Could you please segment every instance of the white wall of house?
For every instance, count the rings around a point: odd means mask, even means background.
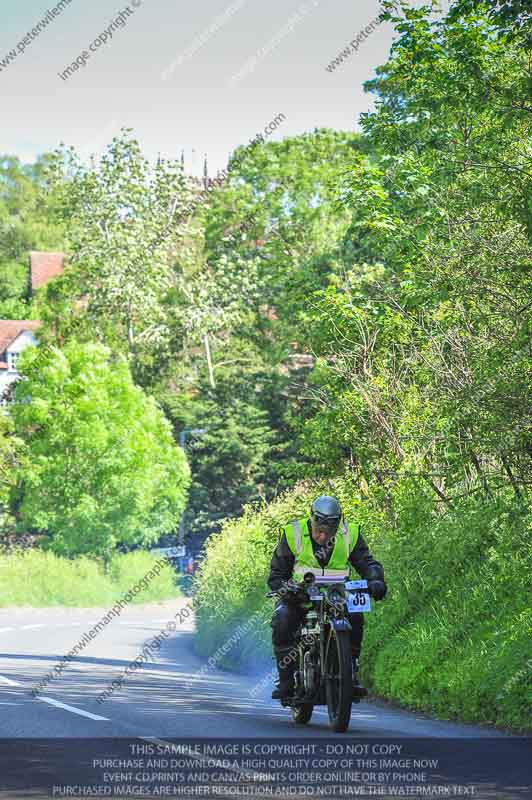
[[[23,331],[11,342],[6,351],[6,360],[8,365],[8,369],[0,369],[0,394],[15,380],[19,378],[19,374],[16,369],[16,360],[20,353],[27,347],[31,345],[37,345],[38,342],[32,331]]]

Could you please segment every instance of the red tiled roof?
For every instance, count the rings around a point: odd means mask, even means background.
[[[36,331],[42,324],[42,322],[38,320],[10,320],[0,319],[0,355],[4,352],[9,345],[18,335],[24,331]]]
[[[32,290],[36,289],[48,282],[53,277],[62,274],[64,267],[65,254],[61,252],[50,252],[30,251],[30,269]]]

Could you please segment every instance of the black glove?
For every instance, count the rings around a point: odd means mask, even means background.
[[[291,579],[288,579],[281,587],[279,591],[282,600],[290,604],[298,604],[307,601],[308,599],[306,591],[301,589],[299,585]]]
[[[370,594],[376,601],[381,600],[384,598],[387,592],[387,587],[384,581],[379,579],[374,579],[369,581],[368,582],[368,589]]]

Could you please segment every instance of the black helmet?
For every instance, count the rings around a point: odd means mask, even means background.
[[[336,529],[340,521],[342,512],[341,507],[337,499],[331,496],[322,495],[315,499],[312,504],[310,509],[311,515],[317,523]]]

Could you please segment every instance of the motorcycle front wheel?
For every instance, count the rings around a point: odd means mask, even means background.
[[[307,724],[310,720],[312,716],[314,706],[310,703],[305,703],[300,705],[299,705],[292,708],[292,713],[293,721],[297,724]]]
[[[337,631],[332,627],[327,645],[325,669],[326,680],[325,685],[330,728],[336,732],[345,732],[349,725],[351,715],[352,697],[352,672],[350,638],[348,631]]]

